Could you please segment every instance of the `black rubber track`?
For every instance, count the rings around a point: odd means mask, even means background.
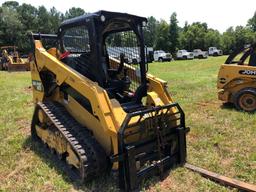
[[[39,102],[36,107],[35,110],[32,122],[31,131],[32,137],[37,137],[35,130],[35,125],[39,123],[37,114],[39,109],[43,110],[54,126],[46,127],[54,132],[57,131],[63,136],[72,147],[73,150],[77,155],[80,161],[80,168],[76,172],[78,177],[82,182],[90,180],[103,174],[108,169],[109,161],[103,149],[93,136],[92,132],[90,131],[75,120],[67,111],[62,105],[56,102],[51,102]]]

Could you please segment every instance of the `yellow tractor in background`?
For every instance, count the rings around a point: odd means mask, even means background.
[[[185,125],[185,115],[179,104],[174,102],[167,91],[167,82],[147,73],[148,67],[146,60],[146,49],[144,44],[143,29],[147,22],[146,18],[128,14],[114,12],[100,11],[95,13],[74,18],[63,22],[59,28],[57,34],[31,34],[34,48],[34,60],[31,64],[33,95],[35,106],[31,129],[32,138],[43,143],[61,159],[65,160],[70,170],[79,180],[86,181],[102,175],[111,169],[118,172],[120,188],[128,191],[138,188],[141,181],[154,175],[162,176],[168,169],[184,164],[186,160],[186,133],[190,130]]]
[[[256,112],[256,42],[254,44],[246,46],[236,51],[229,56],[224,64],[221,65],[218,76],[217,89],[218,87],[218,95],[219,99],[226,103],[233,103],[238,110],[242,110],[248,112]]]
[[[30,69],[29,59],[27,58],[21,58],[18,51],[16,46],[4,46],[0,48],[1,50],[1,51],[0,70],[13,71],[29,71]]]

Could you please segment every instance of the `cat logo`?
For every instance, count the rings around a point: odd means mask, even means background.
[[[256,76],[256,71],[254,70],[241,70],[240,69],[239,74],[245,75],[249,75]]]
[[[32,79],[32,84],[35,90],[42,92],[43,92],[43,86],[41,81],[33,80]]]

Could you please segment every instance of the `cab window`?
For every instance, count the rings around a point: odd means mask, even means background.
[[[90,48],[89,35],[88,28],[87,30],[86,26],[76,26],[78,27],[73,27],[65,30],[64,34],[62,38],[63,43],[63,47],[64,51],[67,51],[71,53],[86,53],[90,52]]]

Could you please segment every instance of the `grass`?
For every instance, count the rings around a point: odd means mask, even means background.
[[[187,125],[191,127],[191,131],[188,136],[187,148],[188,152],[188,162],[215,172],[247,182],[256,184],[256,115],[239,112],[232,108],[223,106],[221,102],[217,100],[216,80],[219,67],[224,61],[226,57],[211,57],[206,60],[176,61],[172,62],[155,63],[149,64],[150,73],[168,81],[169,90],[174,100],[180,103],[186,114],[186,119]],[[60,165],[56,164],[54,159],[39,146],[31,141],[30,134],[30,123],[33,110],[30,74],[29,72],[20,72],[14,73],[0,72],[0,178],[0,191],[117,191],[114,178],[110,177],[106,177],[100,178],[96,181],[82,185],[70,181],[63,172]],[[142,190],[147,191],[173,191],[177,192],[190,191],[236,191],[221,186],[183,168],[178,168],[170,172],[169,176],[163,181],[154,178],[144,184]]]

